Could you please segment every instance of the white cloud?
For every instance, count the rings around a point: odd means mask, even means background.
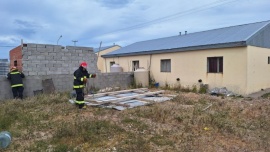
[[[10,35],[8,36],[0,36],[0,43],[3,44],[7,44],[8,45],[20,42],[20,38],[19,40],[18,36]]]

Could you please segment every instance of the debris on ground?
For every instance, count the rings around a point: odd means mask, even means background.
[[[91,106],[95,106],[105,108],[110,108],[118,110],[123,110],[146,105],[167,101],[173,99],[174,95],[168,95],[162,94],[166,91],[162,90],[161,90],[153,92],[150,91],[146,88],[142,88],[138,89],[134,89],[117,91],[101,93],[86,95],[85,97],[86,105]],[[70,99],[69,102],[74,104],[74,100]]]
[[[220,88],[214,87],[216,88],[211,89],[209,92],[210,95],[217,96],[221,96],[234,97],[238,97],[242,95],[239,95],[231,91],[227,90],[227,88],[225,87]]]

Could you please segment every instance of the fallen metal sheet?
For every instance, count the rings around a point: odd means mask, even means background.
[[[118,97],[124,97],[131,96],[138,95],[138,93],[131,92],[129,93],[125,93],[117,94]]]
[[[105,96],[118,94],[123,93],[133,92],[142,93],[148,92],[148,89],[146,88],[139,88],[141,89],[136,89],[124,90],[111,92],[101,93],[95,94],[91,94],[87,95],[86,99],[87,98],[96,97],[100,97]]]
[[[118,103],[120,104],[124,104],[129,105],[129,108],[131,108],[144,105],[148,103],[146,102],[145,102],[138,100],[131,100],[122,102]]]
[[[164,102],[170,100],[176,96],[172,95],[168,95],[168,94],[164,95],[164,90],[154,91],[156,92],[151,92],[147,89],[144,88],[140,89],[136,89],[117,91],[113,92],[101,93],[90,95],[85,96],[86,105],[90,106],[94,106],[104,108],[110,108],[118,110],[123,110],[137,107],[160,102]],[[70,100],[69,103],[75,103]]]
[[[127,109],[126,107],[120,106],[116,106],[112,108],[120,111]]]
[[[128,107],[124,106],[120,106],[120,105],[113,107],[114,109],[119,110],[121,110],[119,111],[123,110],[136,107],[141,106],[143,106],[149,103],[143,101],[137,100],[130,100],[128,101],[121,102],[118,104],[123,104],[128,105]]]
[[[163,102],[169,100],[173,99],[171,98],[173,97],[145,97],[141,99],[157,102]]]
[[[117,97],[111,96],[102,96],[104,97],[95,98],[96,102],[101,102],[113,100],[117,99]]]
[[[104,100],[99,103],[105,104],[110,103],[118,103],[124,101],[130,100],[132,99],[136,99],[144,97],[151,95],[163,93],[165,91],[163,90],[159,91],[153,92],[149,92],[141,94],[135,95],[124,97],[117,98],[115,99],[111,99],[104,101]],[[93,102],[93,98],[91,100],[90,98],[90,102],[92,100]],[[95,100],[97,101],[96,98]],[[87,100],[86,98],[85,100]]]

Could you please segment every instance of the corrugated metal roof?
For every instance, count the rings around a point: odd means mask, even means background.
[[[132,44],[115,51],[114,51],[102,56],[103,57],[123,56],[130,55],[148,54],[157,53],[174,52],[179,51],[196,50],[214,48],[234,47],[237,46],[247,46],[246,41],[263,28],[270,23],[270,21],[263,21],[265,22],[260,22],[241,25],[228,27],[217,29],[181,35],[163,38],[157,39],[138,42]]]

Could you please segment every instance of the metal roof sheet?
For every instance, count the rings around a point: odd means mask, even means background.
[[[176,49],[180,51],[192,50],[192,48],[200,49],[213,48],[218,48],[238,46],[245,46],[246,44],[245,42],[256,33],[264,27],[270,23],[270,21],[263,21],[265,22],[260,22],[241,25],[222,28],[199,32],[163,38],[138,42],[132,44],[114,51],[102,56],[103,57],[123,56],[128,55],[134,55],[154,53],[160,53],[169,52]]]

